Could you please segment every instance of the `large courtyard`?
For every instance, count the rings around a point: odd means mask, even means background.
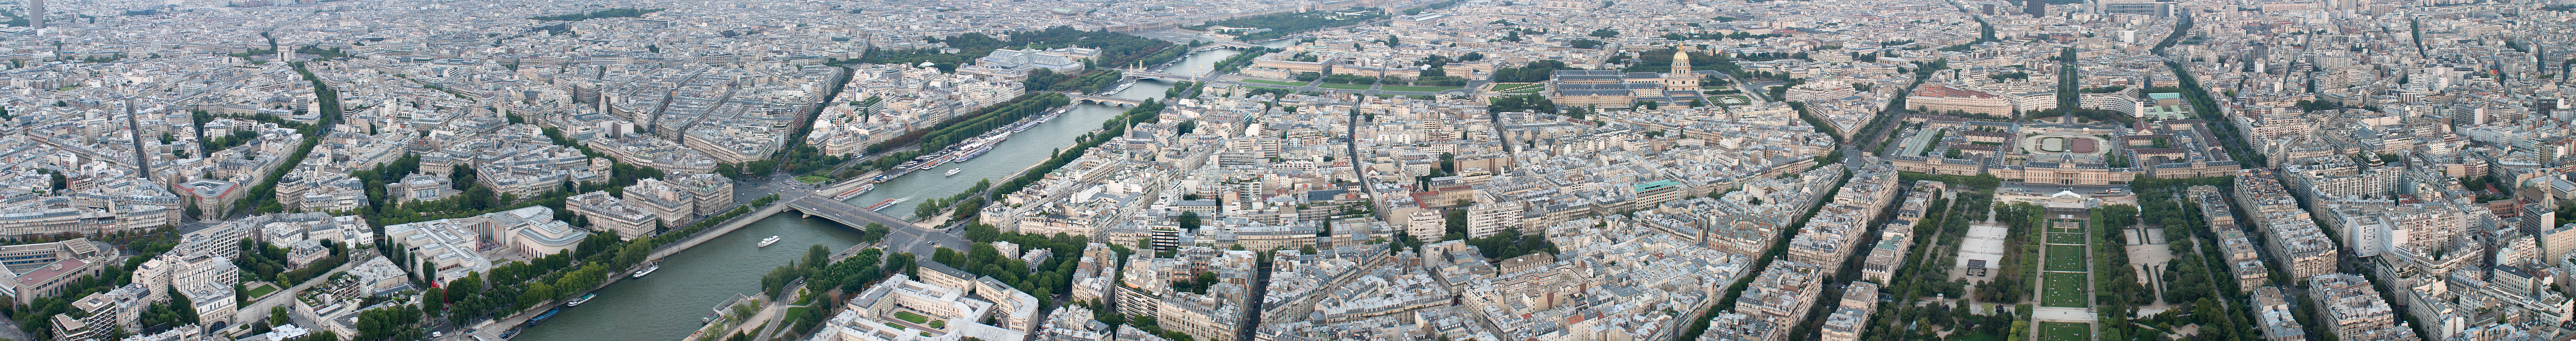
[[[2087,155],[2097,154],[2103,151],[2100,140],[2094,137],[2080,136],[2034,135],[2024,139],[2022,145],[2036,153],[2069,153]]]

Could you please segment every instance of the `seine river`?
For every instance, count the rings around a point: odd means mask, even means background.
[[[710,315],[713,307],[739,294],[757,293],[760,277],[776,267],[798,259],[809,246],[819,244],[836,251],[858,244],[858,234],[853,228],[820,218],[800,218],[795,214],[779,214],[666,258],[661,269],[648,277],[621,281],[597,291],[598,297],[582,306],[567,308],[539,326],[527,328],[515,339],[555,341],[674,340],[683,338],[702,326],[698,318]],[[977,180],[991,178],[996,181],[1043,160],[1055,150],[1072,145],[1074,139],[1097,128],[1125,108],[1084,103],[1076,109],[1039,126],[1022,131],[984,155],[964,163],[955,163],[885,181],[871,192],[848,200],[863,207],[887,199],[902,199],[898,205],[880,211],[899,217],[910,217],[914,205],[927,198],[946,197],[970,188]],[[1212,70],[1214,63],[1242,52],[1222,49],[1192,54],[1164,72],[1195,76]],[[1172,84],[1164,81],[1143,81],[1111,96],[1132,99],[1160,98]],[[755,247],[758,241],[772,235],[782,236],[782,240],[768,248]],[[964,168],[957,176],[941,176],[948,168]]]

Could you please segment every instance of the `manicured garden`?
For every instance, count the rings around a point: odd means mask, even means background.
[[[2075,272],[2047,272],[2042,274],[2043,280],[2042,305],[2054,307],[2071,307],[2080,308],[2089,307],[2087,273]]]
[[[2090,341],[2091,329],[2089,323],[2071,322],[2039,322],[2040,333],[2040,341]]]
[[[933,320],[928,317],[914,313],[905,311],[896,311],[895,317],[904,321],[926,326],[935,329],[947,329],[947,324],[945,320]]]
[[[1241,81],[1246,82],[1277,85],[1292,86],[1303,86],[1307,84],[1303,82],[1297,82],[1293,83],[1291,82],[1275,81],[1252,79],[1245,79]]]
[[[2047,242],[2051,244],[2084,244],[2084,235],[2080,233],[2071,233],[2053,232],[2047,234]]]
[[[1502,93],[1534,93],[1544,89],[1544,85],[1536,83],[1498,83],[1491,86],[1491,91]]]
[[[2041,305],[2055,307],[2089,307],[2091,294],[2085,224],[2079,221],[2049,219],[2045,221],[2044,238],[2049,244],[2043,246],[2041,282]]]
[[[1381,87],[1382,90],[1391,91],[1405,91],[1434,92],[1462,88],[1462,87],[1412,86],[1385,85]]]
[[[1326,83],[1322,83],[1318,86],[1325,88],[1351,90],[1364,90],[1369,89],[1370,85],[1362,84],[1348,84]]]
[[[2046,265],[2045,270],[2051,271],[2086,272],[2085,247],[2081,245],[2056,245],[2046,245]]]

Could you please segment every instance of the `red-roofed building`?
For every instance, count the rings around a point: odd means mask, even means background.
[[[2009,99],[1993,93],[1941,84],[1924,84],[1906,98],[1906,105],[1914,107],[1917,111],[1932,113],[1945,113],[1954,110],[1972,113],[1981,113],[1995,115],[2012,115],[2012,105]]]

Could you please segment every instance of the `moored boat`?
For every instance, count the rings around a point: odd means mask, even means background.
[[[863,184],[850,191],[832,197],[836,200],[842,200],[867,193],[875,188],[875,184],[871,183]]]
[[[657,262],[650,265],[646,268],[642,270],[637,271],[630,276],[633,278],[638,278],[646,276],[660,268],[658,262]]]
[[[532,326],[537,325],[550,318],[560,312],[560,308],[555,308],[530,319],[525,322],[525,325]]]

